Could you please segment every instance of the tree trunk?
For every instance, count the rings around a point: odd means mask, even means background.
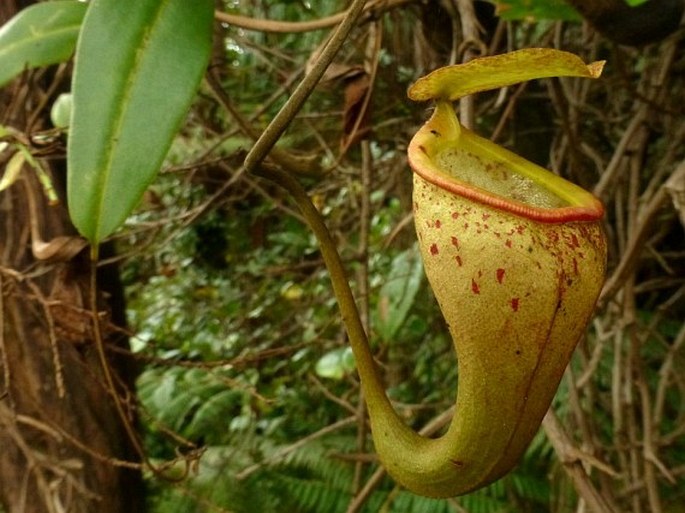
[[[128,513],[142,511],[142,480],[140,471],[135,467],[136,453],[113,400],[113,393],[118,393],[127,413],[133,411],[133,368],[127,355],[128,341],[123,334],[123,306],[120,283],[115,269],[99,270],[98,313],[102,325],[104,345],[118,390],[111,392],[105,383],[95,341],[89,302],[89,261],[87,248],[66,257],[60,253],[50,256],[36,244],[40,239],[56,247],[55,237],[66,237],[69,244],[80,244],[68,219],[64,202],[51,206],[35,172],[25,163],[18,181],[0,194],[0,508],[9,513],[70,512]],[[44,121],[48,107],[55,97],[45,98],[49,73],[28,73],[0,91],[0,124],[12,127],[28,137],[49,126]],[[57,141],[40,150],[51,158],[42,160],[60,198],[64,198],[64,142]],[[1,0],[0,5],[0,25],[4,23],[22,8],[33,2],[25,0]],[[4,168],[11,153],[7,149],[0,157],[0,169]],[[136,426],[134,415],[128,413],[130,425]]]

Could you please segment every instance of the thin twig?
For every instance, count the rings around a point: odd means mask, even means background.
[[[4,281],[4,277],[2,273],[0,273],[0,362],[3,372],[3,384],[2,395],[0,395],[0,400],[4,399],[4,395],[8,395],[9,393],[11,378],[11,372],[5,339],[5,315],[4,296],[5,292]]]
[[[357,270],[357,286],[359,301],[359,309],[362,323],[368,335],[370,330],[369,321],[369,283],[368,250],[371,212],[370,211],[371,175],[372,157],[369,142],[364,139],[361,143],[362,153],[360,207],[359,216],[360,220],[359,237],[359,244],[357,251],[360,256],[361,262]],[[365,451],[367,435],[366,409],[362,391],[357,408],[357,449],[360,453]],[[363,463],[359,460],[355,465],[353,484],[353,492],[357,492],[361,485]]]
[[[654,221],[664,206],[670,199],[667,186],[663,184],[650,200],[648,205],[644,208],[639,220],[639,225],[632,232],[626,248],[622,253],[621,260],[602,290],[598,303],[598,309],[603,309],[608,301],[614,296],[623,285],[633,271],[641,254],[646,240],[653,231]],[[672,179],[679,179],[685,176],[685,161],[673,172]]]
[[[545,432],[553,447],[580,496],[585,500],[591,512],[596,513],[617,513],[596,489],[584,468],[583,463],[579,456],[581,452],[576,448],[567,434],[553,411],[549,410],[542,423]]]
[[[291,21],[269,20],[225,13],[221,11],[215,11],[215,18],[220,21],[246,30],[250,30],[262,32],[281,33],[299,33],[320,30],[332,27],[342,22],[351,9],[346,11],[329,16],[308,21],[293,22]],[[373,15],[377,15],[376,11],[388,11],[407,4],[416,2],[418,0],[376,0],[368,3],[364,8],[364,13],[369,13],[374,10]]]

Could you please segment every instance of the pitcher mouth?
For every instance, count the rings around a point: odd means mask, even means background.
[[[439,101],[432,117],[416,134],[410,142],[408,153],[409,164],[414,172],[428,182],[453,193],[516,215],[545,223],[557,223],[575,221],[595,221],[603,217],[603,207],[599,200],[582,188],[472,132],[459,124],[450,102]]]

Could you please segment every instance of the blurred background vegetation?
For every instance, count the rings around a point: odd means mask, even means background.
[[[577,450],[560,458],[542,429],[515,472],[482,491],[450,500],[429,500],[398,489],[389,478],[370,479],[379,472],[359,396],[359,384],[327,276],[314,239],[286,194],[269,182],[240,172],[244,153],[290,93],[331,29],[302,31],[303,25],[288,25],[283,32],[248,30],[233,22],[218,26],[210,80],[205,84],[161,174],[138,211],[115,237],[126,287],[132,345],[141,368],[138,384],[141,418],[148,455],[157,462],[183,456],[174,470],[178,483],[148,475],[150,512],[233,512],[569,513],[587,511],[569,468],[579,464],[616,512],[685,512],[685,323],[685,252],[682,197],[668,179],[685,160],[683,33],[642,48],[621,47],[603,38],[562,1],[449,2],[404,0],[373,3],[332,67],[278,145],[301,163],[302,179],[336,238],[393,401],[406,422],[418,429],[429,423],[443,427],[458,384],[452,345],[418,260],[411,216],[411,176],[405,153],[409,139],[428,115],[428,105],[410,103],[405,93],[409,83],[432,69],[470,57],[532,46],[554,47],[579,54],[585,61],[608,60],[600,81],[568,79],[530,83],[480,95],[471,101],[475,130],[595,192],[604,201],[610,246],[609,279],[587,338],[581,342],[552,406]],[[313,22],[343,11],[343,0],[224,0],[219,10],[261,21]]]

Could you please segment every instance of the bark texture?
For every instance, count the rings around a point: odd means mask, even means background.
[[[0,506],[8,513],[68,512],[72,513],[91,512],[113,513],[142,511],[142,479],[139,471],[121,464],[135,460],[135,454],[110,392],[106,387],[93,338],[92,317],[89,308],[89,264],[87,247],[66,260],[59,255],[47,259],[39,250],[56,246],[59,241],[79,245],[62,200],[51,206],[34,172],[25,164],[20,180],[0,194]],[[64,142],[59,139],[45,143],[31,137],[38,131],[49,127],[44,120],[54,95],[48,98],[46,92],[56,75],[51,71],[28,73],[0,91],[0,124],[16,128],[35,153],[47,157],[42,160],[61,198],[65,198],[61,185],[64,181]],[[129,411],[134,411],[132,396],[134,373],[125,352],[128,342],[116,325],[123,328],[123,304],[117,270],[107,269],[101,272],[98,309],[104,329],[104,341],[111,367],[119,388],[118,393]],[[3,0],[0,4],[0,25],[32,2],[25,0]],[[6,165],[9,156],[6,151],[0,158],[0,170]],[[68,81],[63,78],[59,86],[68,87]]]

